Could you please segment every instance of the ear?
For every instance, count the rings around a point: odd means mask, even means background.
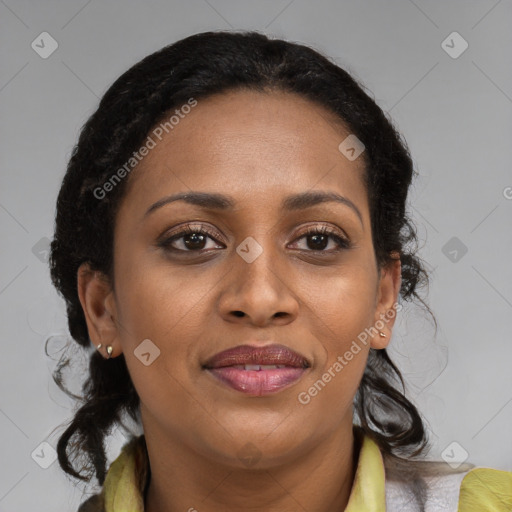
[[[378,286],[376,307],[373,326],[377,332],[372,338],[371,347],[375,349],[382,349],[387,347],[391,338],[392,329],[396,320],[397,308],[396,308],[401,285],[401,263],[399,253],[392,253],[393,260],[381,269]],[[385,336],[380,336],[381,331]]]
[[[99,271],[91,270],[89,264],[85,263],[79,267],[77,274],[77,285],[79,298],[86,320],[89,336],[92,342],[96,346],[100,343],[105,347],[110,344],[113,347],[112,358],[122,352],[119,344],[116,320],[117,315],[113,290],[107,277]]]

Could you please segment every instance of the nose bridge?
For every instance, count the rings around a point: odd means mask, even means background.
[[[254,236],[248,236],[237,246],[236,251],[238,258],[235,262],[235,266],[240,268],[240,277],[243,284],[262,285],[273,287],[279,287],[279,280],[277,276],[278,270],[279,257],[276,245],[270,233],[261,229],[258,233],[254,233]]]
[[[245,238],[236,248],[236,253],[232,268],[226,277],[229,281],[221,300],[222,315],[230,315],[243,313],[255,321],[262,322],[269,321],[275,314],[290,316],[295,316],[297,312],[297,301],[285,275],[280,275],[286,267],[279,254],[279,250],[269,230],[264,228],[257,230],[252,230],[254,234]]]

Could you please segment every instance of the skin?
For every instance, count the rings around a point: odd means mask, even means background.
[[[84,264],[78,271],[79,294],[93,344],[113,345],[113,358],[123,353],[132,379],[141,400],[141,413],[152,473],[145,509],[151,512],[242,510],[273,512],[304,510],[332,512],[346,508],[353,483],[359,448],[353,434],[353,400],[363,373],[370,348],[385,349],[391,336],[394,317],[381,330],[388,337],[372,336],[359,352],[306,406],[298,402],[298,394],[309,389],[344,354],[361,332],[375,324],[396,303],[400,286],[400,260],[378,270],[373,249],[367,193],[362,178],[364,159],[347,160],[337,147],[349,133],[324,108],[290,93],[236,91],[200,100],[195,108],[151,150],[129,177],[129,184],[115,222],[114,285]],[[200,367],[213,354],[243,344],[264,345],[268,342],[281,343],[304,355],[312,366],[297,383],[275,394],[260,397],[248,396],[223,385]],[[177,200],[143,217],[148,208],[164,196],[192,190],[230,195],[236,207],[225,211],[206,209]],[[212,229],[221,236],[196,245],[202,252],[174,253],[158,246],[158,241],[187,224]],[[334,192],[348,198],[360,210],[362,221],[350,207],[336,202],[326,202],[293,212],[279,210],[285,196],[312,190]],[[327,226],[350,240],[350,248],[338,250],[335,240],[329,237],[323,249],[303,233],[305,228]],[[146,367],[133,353],[144,339],[149,339],[160,349],[160,356]],[[264,250],[251,264],[241,258],[235,249],[250,235]],[[261,458],[250,468],[240,457],[250,442]],[[172,243],[186,252],[184,237]]]

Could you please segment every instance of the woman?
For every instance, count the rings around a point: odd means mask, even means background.
[[[83,403],[57,445],[62,469],[77,478],[89,480],[94,474],[103,488],[79,509],[115,512],[195,510],[314,511],[448,510],[510,510],[512,473],[463,465],[452,471],[447,464],[412,460],[426,451],[427,437],[420,414],[404,394],[401,375],[386,353],[401,300],[421,299],[416,291],[428,277],[411,244],[417,237],[405,209],[408,189],[414,173],[407,147],[379,107],[346,72],[310,48],[253,33],[208,32],[191,36],[148,56],[121,76],[110,88],[80,134],[58,197],[55,235],[51,248],[51,278],[66,300],[71,336],[83,347],[95,346]],[[143,435],[132,437],[107,471],[103,439],[126,413],[142,427]],[[67,450],[70,444],[74,454],[87,456],[86,476],[70,465]]]

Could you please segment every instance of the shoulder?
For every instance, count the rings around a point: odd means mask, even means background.
[[[387,512],[403,511],[446,512],[512,512],[512,472],[483,467],[477,467],[469,463],[464,463],[455,469],[443,461],[412,460],[394,456],[384,455],[383,460],[385,467],[385,483]]]
[[[468,471],[448,474],[442,474],[438,476],[427,475],[423,475],[407,480],[387,480],[385,488],[386,490],[386,510],[389,512],[417,511],[432,512],[457,512],[459,491],[461,483]]]
[[[458,512],[466,512],[483,511],[487,510],[495,512],[510,512],[512,509],[512,472],[488,468],[481,467],[470,470],[463,478],[460,488]]]
[[[116,499],[116,509],[120,500],[130,500],[139,501],[143,499],[142,494],[148,482],[150,471],[144,435],[131,437],[123,446],[119,455],[109,466],[101,491],[88,497],[79,507],[77,512],[105,512],[112,509],[112,504]]]
[[[473,469],[457,472],[443,472],[437,475],[427,474],[422,476],[420,480],[403,481],[397,480],[386,481],[386,506],[388,512],[394,512],[422,510],[426,512],[510,512],[512,508],[512,472],[503,471],[489,468],[473,468]],[[417,500],[421,493],[423,500]],[[424,508],[419,504],[424,501]]]

